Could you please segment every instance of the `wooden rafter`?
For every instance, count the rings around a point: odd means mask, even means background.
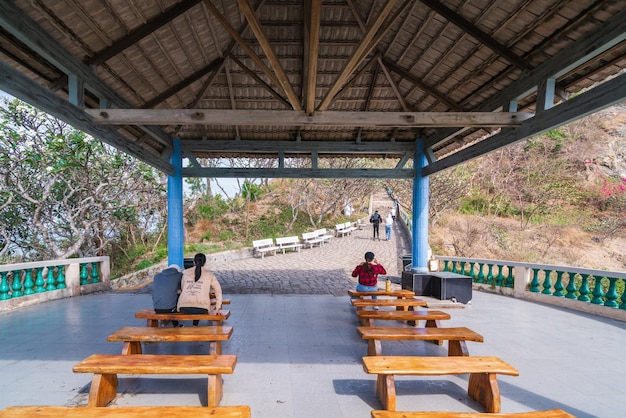
[[[250,76],[253,78],[278,100],[288,108],[292,108],[290,102],[288,101],[277,92],[274,89],[243,63],[233,55],[229,55],[229,59],[236,63],[236,64]]]
[[[204,3],[211,12],[229,33],[235,41],[261,70],[265,76],[269,78],[277,87],[282,87],[282,84],[271,69],[267,66],[240,34],[211,2],[210,0],[205,0]]]
[[[371,43],[380,28],[395,6],[398,0],[389,0],[383,9],[369,28],[351,57],[335,81],[318,107],[318,111],[325,111],[328,107],[345,82],[347,81],[351,74],[365,58],[364,52],[370,50],[374,47]]]
[[[305,18],[305,84],[306,91],[305,108],[307,114],[312,115],[315,109],[316,88],[318,61],[321,14],[321,0],[307,0],[306,4],[308,7],[308,19]]]
[[[270,43],[256,14],[247,0],[238,0],[239,7],[246,19],[252,31],[256,37],[264,53],[274,70],[277,79],[282,89],[285,93],[294,110],[301,110],[302,107],[284,70]]]

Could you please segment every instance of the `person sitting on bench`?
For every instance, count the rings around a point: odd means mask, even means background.
[[[219,316],[222,303],[222,291],[221,286],[216,277],[213,273],[204,267],[206,262],[206,255],[199,253],[194,256],[194,266],[183,271],[181,287],[181,293],[178,300],[178,310],[183,313],[188,314],[200,314],[209,313],[211,306],[211,289],[214,292],[216,301],[215,306],[215,311]],[[193,320],[193,326],[197,326],[200,320]]]
[[[381,274],[386,275],[387,273],[384,267],[375,260],[374,252],[369,251],[365,253],[365,262],[363,262],[357,266],[352,273],[352,277],[358,277],[359,282],[356,287],[356,291],[368,292],[369,291],[378,291],[378,275]],[[377,296],[373,296],[372,299],[377,299]]]
[[[181,290],[181,286],[182,270],[180,266],[173,264],[154,276],[152,290],[152,296],[153,306],[156,313],[169,313],[177,311],[178,298]],[[173,319],[172,323],[174,327],[183,326]]]

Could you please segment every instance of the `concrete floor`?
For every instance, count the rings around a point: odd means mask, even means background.
[[[231,294],[231,317],[226,323],[234,327],[233,338],[222,345],[224,353],[238,355],[238,363],[234,375],[225,375],[223,405],[250,405],[254,417],[369,417],[370,411],[381,407],[374,393],[375,377],[362,371],[361,358],[366,352],[366,343],[356,335],[357,322],[347,296]],[[624,402],[626,323],[492,294],[474,292],[472,303],[464,308],[443,308],[453,317],[445,326],[466,326],[483,335],[484,343],[468,343],[469,355],[496,355],[519,369],[519,377],[499,376],[503,413],[555,408],[562,408],[579,417],[626,417]],[[0,315],[0,408],[15,405],[85,405],[92,375],[72,373],[72,365],[94,353],[120,353],[122,344],[105,341],[108,334],[125,325],[144,325],[143,321],[134,318],[134,311],[151,306],[150,294],[106,293],[54,301]],[[117,397],[110,407],[126,405],[206,405],[206,377],[191,376],[121,376]],[[467,375],[437,378],[400,377],[396,381],[398,410],[482,411],[482,407],[467,397]],[[447,343],[442,346],[418,342],[383,342],[383,353],[391,355],[446,355]],[[209,350],[206,344],[156,343],[144,346],[147,353],[201,353]]]

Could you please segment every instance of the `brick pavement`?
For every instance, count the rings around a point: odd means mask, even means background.
[[[267,255],[263,258],[249,258],[213,263],[208,267],[216,274],[225,294],[330,294],[343,297],[348,289],[354,288],[356,281],[350,275],[355,266],[364,260],[364,254],[368,251],[374,252],[377,260],[385,267],[392,282],[399,286],[401,273],[401,255],[410,251],[410,243],[404,226],[397,220],[394,225],[391,241],[384,241],[384,228],[381,224],[380,234],[383,239],[374,241],[372,237],[372,228],[366,217],[362,229],[343,237],[334,237],[331,242],[319,247],[303,249],[299,252],[273,255]],[[383,217],[389,212],[392,206],[391,200],[384,193],[373,197],[373,210],[378,209]]]

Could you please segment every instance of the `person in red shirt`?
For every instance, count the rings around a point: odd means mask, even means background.
[[[363,262],[357,266],[352,273],[352,277],[358,277],[359,282],[356,287],[356,291],[378,291],[378,274],[386,275],[387,273],[384,267],[376,261],[375,257],[373,252],[365,252],[365,262]],[[373,299],[377,299],[377,296],[373,296]]]

